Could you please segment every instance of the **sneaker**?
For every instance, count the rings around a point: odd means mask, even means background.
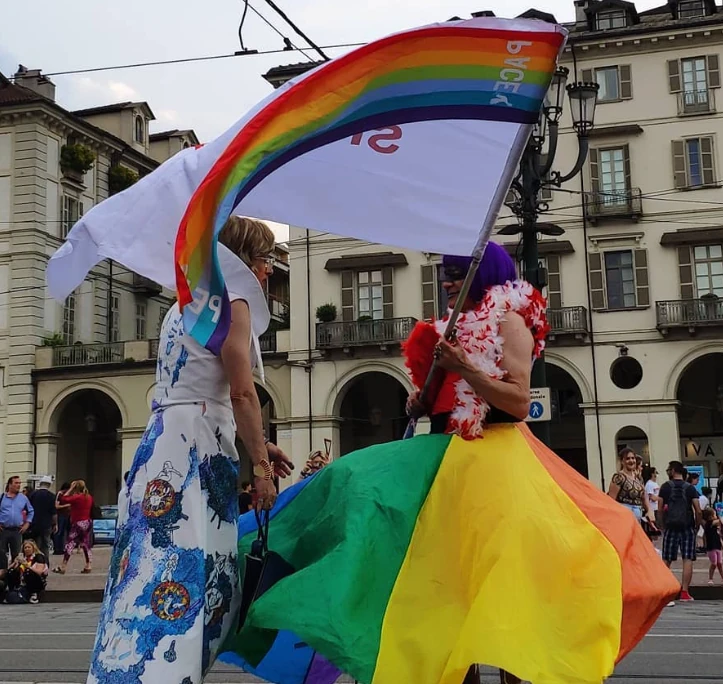
[[[714,579],[713,581],[712,579],[708,581],[708,585],[710,586],[714,586]]]
[[[690,602],[694,601],[693,597],[686,591],[681,591],[681,593],[679,599],[682,602]]]
[[[29,603],[33,604],[37,604],[39,603],[39,599],[37,594],[35,593],[30,595],[29,599]]]
[[[676,605],[675,601],[670,601],[667,605],[666,607],[674,607]]]

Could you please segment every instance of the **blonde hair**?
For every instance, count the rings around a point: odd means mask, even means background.
[[[255,259],[267,257],[273,251],[275,244],[275,237],[272,231],[264,222],[249,218],[237,216],[231,216],[219,233],[219,241],[234,253],[250,267]]]
[[[87,488],[84,480],[80,479],[73,482],[69,491],[68,494],[72,493],[76,493],[85,495],[89,495],[89,492]]]
[[[22,545],[21,550],[24,555],[24,550],[26,545],[30,545],[33,549],[33,555],[40,553],[40,549],[35,541],[31,539],[25,539]]]

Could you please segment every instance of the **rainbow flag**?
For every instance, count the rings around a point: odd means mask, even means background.
[[[345,456],[282,494],[274,510],[270,531],[270,545],[297,569],[254,603],[243,630],[228,641],[223,659],[276,684],[330,684],[342,671],[365,684],[459,684],[473,662],[501,668],[534,683],[599,684],[644,636],[679,586],[629,511],[607,497],[534,438],[525,425],[489,426],[484,438],[467,442],[455,436],[436,435],[376,446]],[[239,557],[243,558],[256,534],[253,515],[240,518]],[[312,679],[314,668],[325,666],[325,678]]]
[[[480,19],[409,30],[374,42],[319,67],[270,100],[237,131],[192,196],[179,227],[175,246],[176,286],[186,328],[198,342],[217,354],[227,333],[229,321],[228,299],[216,252],[217,236],[230,214],[256,188],[274,172],[317,149],[366,131],[418,122],[467,120],[505,123],[529,126],[536,121],[565,39],[565,30],[532,22],[495,22],[492,27]],[[344,176],[337,176],[336,183],[344,184]]]

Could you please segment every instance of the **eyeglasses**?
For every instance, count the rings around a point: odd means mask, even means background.
[[[265,265],[272,268],[275,262],[275,257],[272,255],[259,255],[252,258],[256,260],[260,260],[264,261]]]
[[[464,280],[466,276],[466,272],[462,269],[454,266],[444,267],[444,280],[447,282],[452,282]]]

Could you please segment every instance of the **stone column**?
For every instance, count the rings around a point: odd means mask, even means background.
[[[138,446],[145,429],[145,427],[140,428],[127,428],[119,430],[118,434],[122,441],[121,466],[121,471],[123,476],[130,468]]]
[[[672,460],[680,460],[680,440],[677,409],[678,401],[671,401],[659,406],[657,411],[649,413],[649,424],[650,428],[648,435],[650,454],[650,465],[656,468],[660,474],[664,474],[668,463]],[[659,478],[659,483],[665,482],[664,478]]]
[[[41,475],[51,475],[56,482],[57,478],[57,448],[59,436],[57,433],[44,433],[35,435],[36,461],[36,474]]]

